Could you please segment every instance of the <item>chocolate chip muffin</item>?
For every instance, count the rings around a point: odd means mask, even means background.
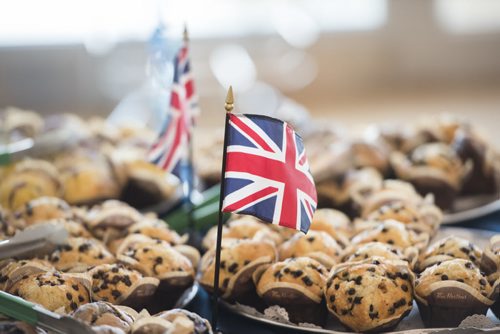
[[[159,313],[154,316],[158,318],[164,319],[172,323],[174,328],[173,333],[200,334],[213,334],[212,329],[210,323],[205,319],[201,317],[197,314],[183,309],[171,309],[173,310],[164,311]]]
[[[427,250],[420,255],[418,262],[418,270],[422,271],[431,266],[446,261],[456,259],[464,259],[469,260],[474,263],[475,266],[479,267],[482,255],[481,249],[466,239],[454,236],[449,236],[436,242],[427,248]]]
[[[363,261],[340,264],[333,268],[327,280],[324,291],[328,309],[330,313],[349,329],[357,332],[380,331],[388,331],[395,327],[411,311],[413,303],[412,273],[405,262],[388,260],[380,258],[374,258]]]
[[[121,329],[128,334],[137,314],[132,310],[128,310],[120,306],[116,306],[110,303],[99,301],[96,302],[85,304],[78,307],[71,315],[72,317],[85,323],[91,326],[99,326],[106,325]]]
[[[389,170],[389,151],[386,146],[375,143],[362,140],[355,140],[351,145],[351,150],[353,157],[353,162],[354,168],[360,168],[369,167],[374,168],[379,171],[382,175],[386,175]]]
[[[422,232],[431,233],[438,229],[442,218],[441,210],[432,204],[418,206],[407,203],[397,201],[383,205],[376,210],[367,215],[367,220],[372,221],[382,221],[390,219],[403,223],[408,228],[415,231]],[[421,214],[420,208],[422,208],[422,212]]]
[[[88,273],[92,278],[92,300],[110,302],[114,304],[126,305],[138,309],[140,309],[146,305],[154,294],[159,283],[158,279],[151,277],[145,277],[139,272],[135,270],[126,269],[122,264],[105,264],[94,267]]]
[[[127,181],[123,189],[121,199],[135,207],[143,208],[157,204],[166,199],[171,197],[175,192],[176,187],[179,181],[171,175],[166,174],[164,170],[153,164],[143,160],[135,160],[126,162],[125,167],[127,177]],[[136,196],[139,192],[142,196]]]
[[[282,244],[279,248],[279,259],[282,260],[289,258],[305,256],[313,258],[321,263],[328,268],[331,268],[337,261],[337,259],[343,249],[330,235],[322,231],[310,231],[307,234],[297,233],[289,240]]]
[[[128,229],[128,234],[141,234],[147,236],[151,238],[165,241],[172,245],[176,245],[183,244],[187,241],[188,235],[181,236],[175,231],[170,229],[165,221],[159,219],[151,218],[147,218],[140,221],[132,225]]]
[[[64,271],[82,272],[87,270],[88,267],[103,264],[115,262],[115,257],[108,251],[104,245],[95,239],[79,238],[72,237],[67,239],[67,244],[58,246],[54,252],[48,256],[48,260],[59,270]]]
[[[55,219],[70,219],[72,216],[72,212],[70,207],[64,200],[54,197],[43,196],[32,200],[28,202],[14,213],[15,219],[23,222],[25,226],[28,226],[43,221]]]
[[[323,324],[326,316],[323,295],[323,289],[326,281],[327,269],[316,260],[306,257],[298,257],[284,260],[267,266],[263,266],[256,271],[253,276],[256,286],[258,295],[270,306],[277,305],[284,307],[287,311],[291,321],[297,323],[305,322],[319,324]]]
[[[405,248],[413,246],[420,249],[428,244],[429,236],[430,235],[422,233],[418,235],[415,233],[406,229],[405,225],[395,220],[386,220],[373,225],[372,225],[365,230],[356,235],[351,240],[352,245],[359,245],[371,242],[380,242],[399,247],[404,249]]]
[[[317,209],[314,214],[310,230],[323,231],[327,233],[338,242],[341,247],[346,247],[349,243],[349,238],[352,232],[352,227],[349,218],[345,214],[340,211],[332,209]]]
[[[115,200],[108,200],[101,205],[95,206],[87,213],[85,224],[91,233],[97,238],[107,243],[125,236],[127,233],[127,229],[132,225],[140,221],[143,217],[137,210],[122,202]]]
[[[54,270],[54,268],[49,262],[42,260],[38,259],[28,260],[24,260],[16,261],[12,259],[7,259],[0,262],[0,290],[6,291],[15,283],[19,280],[27,276],[38,273],[41,273]]]
[[[220,278],[219,285],[223,298],[231,300],[242,297],[247,293],[254,293],[255,289],[252,280],[252,275],[257,268],[262,265],[271,263],[276,260],[276,251],[273,244],[265,241],[247,240],[233,240],[222,245],[220,268]],[[213,249],[205,253],[201,261],[199,283],[208,291],[213,291],[215,264],[215,250]]]
[[[7,291],[24,299],[41,305],[51,311],[66,313],[76,310],[79,306],[90,302],[90,283],[89,278],[83,275],[74,275],[55,272],[44,272],[26,276],[11,286]]]
[[[450,146],[440,143],[432,143],[420,146],[414,150],[409,158],[398,152],[394,152],[391,156],[391,162],[397,176],[401,179],[411,182],[422,196],[431,193],[435,195],[436,203],[441,209],[450,209],[455,198],[461,189],[462,185],[472,168],[472,162],[468,161],[464,164]]]
[[[408,262],[411,269],[417,258],[418,254],[418,250],[413,247],[408,247],[403,250],[402,248],[385,243],[377,242],[370,242],[365,244],[357,245],[349,247],[342,252],[342,262],[355,262],[364,260],[375,257],[380,257],[389,260],[402,260]]]
[[[471,261],[463,259],[455,259],[436,264],[427,268],[423,271],[415,283],[415,297],[417,301],[422,319],[426,326],[439,327],[457,327],[463,319],[474,314],[485,314],[498,296],[498,283],[493,287],[486,278],[480,271]]]

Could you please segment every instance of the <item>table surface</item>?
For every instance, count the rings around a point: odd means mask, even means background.
[[[295,331],[282,328],[268,326],[232,313],[220,306],[219,315],[219,327],[223,333],[228,334],[232,333],[245,334],[255,333],[270,334],[303,333],[303,331],[297,330]],[[461,227],[466,228],[488,230],[500,233],[500,211],[477,219],[448,226]],[[211,302],[209,296],[203,289],[199,289],[199,292],[187,308],[210,320],[212,315],[211,308]]]

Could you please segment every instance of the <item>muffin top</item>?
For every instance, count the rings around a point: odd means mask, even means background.
[[[29,275],[18,281],[13,286],[9,288],[8,292],[27,300],[41,305],[51,311],[56,311],[66,313],[76,310],[79,306],[90,302],[89,285],[88,278],[84,276],[78,276],[56,272],[43,272],[32,275]]]
[[[342,247],[346,247],[349,242],[349,238],[351,231],[352,227],[349,219],[345,214],[340,211],[332,209],[319,209],[315,211],[310,229],[317,231],[323,231],[327,233],[337,241]]]
[[[456,259],[452,260],[446,261],[426,268],[421,274],[415,284],[415,293],[423,298],[432,292],[433,283],[445,281],[454,281],[469,286],[484,296],[487,297],[492,294],[492,287],[488,282],[486,278],[474,264],[470,260],[462,259]]]
[[[88,213],[86,219],[86,224],[93,233],[99,236],[103,234],[106,229],[111,228],[122,230],[126,230],[126,228],[140,221],[143,216],[134,208],[125,203],[115,200],[108,200],[101,204],[102,205],[94,206]]]
[[[120,307],[103,301],[99,301],[82,305],[72,313],[72,317],[85,323],[92,326],[99,326],[106,325],[119,328],[127,332],[129,331],[132,324],[135,320],[133,316],[126,312]]]
[[[264,263],[270,263],[276,259],[276,251],[274,246],[270,243],[266,241],[248,240],[233,240],[222,245],[220,268],[220,285],[221,291],[226,291],[230,283],[230,279],[250,266],[253,266],[258,259]],[[201,273],[200,282],[207,287],[213,286],[215,263],[215,250],[212,249],[203,255],[200,268]]]
[[[90,266],[114,262],[115,258],[102,243],[94,239],[80,238],[73,237],[67,239],[67,244],[58,246],[54,252],[48,256],[48,260],[59,270],[66,271],[85,271]]]
[[[257,285],[257,293],[261,296],[267,293],[272,293],[272,289],[287,288],[295,289],[315,302],[321,303],[323,295],[323,289],[326,280],[327,270],[325,267],[315,260],[307,257],[298,257],[284,260],[270,265],[262,274],[258,280]]]
[[[21,221],[28,226],[42,221],[54,219],[62,219],[71,218],[72,214],[70,206],[63,200],[55,197],[44,196],[32,200],[28,202],[22,207],[17,210],[14,214],[15,219]]]
[[[128,229],[128,234],[141,234],[147,236],[151,238],[165,241],[172,245],[183,244],[186,240],[173,230],[169,229],[166,222],[158,219],[154,219],[148,218],[149,219],[144,219],[132,225]]]
[[[454,236],[450,236],[433,243],[419,258],[419,269],[422,270],[437,263],[458,258],[469,260],[475,264],[473,265],[479,266],[482,255],[482,251],[476,246],[468,240]]]
[[[91,269],[88,273],[92,278],[92,296],[94,300],[101,301],[110,302],[114,304],[119,304],[131,291],[134,285],[144,277],[140,272],[126,268],[120,264],[103,264]],[[158,284],[158,280],[152,279],[154,283]]]
[[[378,224],[359,233],[351,239],[352,244],[358,245],[370,242],[380,242],[404,248],[409,247],[413,245],[412,237],[403,224],[394,220],[386,220]]]
[[[342,256],[343,262],[353,262],[365,260],[374,257],[379,257],[390,260],[402,260],[409,261],[408,257],[405,255],[400,247],[394,246],[386,243],[378,242],[370,242],[368,243],[354,246],[350,247],[343,252]]]
[[[194,277],[194,271],[193,266],[189,259],[176,250],[166,242],[161,240],[155,240],[142,235],[131,235],[124,240],[117,252],[119,261],[123,262],[144,275],[161,279],[177,276],[187,276]]]
[[[373,258],[365,261],[340,264],[333,268],[329,276],[324,290],[328,308],[343,324],[356,331],[367,331],[378,327],[406,315],[412,309],[412,274],[405,262],[387,260],[380,258]]]
[[[173,310],[164,311],[159,313],[154,316],[158,318],[164,319],[172,323],[174,327],[173,333],[179,333],[202,334],[212,334],[211,324],[205,319],[201,317],[197,314],[183,309],[171,309]]]
[[[0,262],[0,290],[6,290],[13,284],[27,275],[30,275],[41,272],[52,271],[55,269],[50,263],[44,260],[38,259],[28,260],[24,260],[16,261],[12,259],[7,259]]]
[[[280,260],[296,257],[305,256],[313,257],[327,267],[331,267],[335,262],[343,249],[327,232],[310,230],[307,234],[297,233],[289,240],[282,244],[279,248],[279,256]]]

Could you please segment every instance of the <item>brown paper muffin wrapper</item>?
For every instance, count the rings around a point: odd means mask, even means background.
[[[151,277],[147,277],[141,279],[131,286],[127,294],[122,295],[117,301],[117,305],[118,304],[130,307],[137,311],[141,310],[151,303],[153,297],[158,287],[159,283],[157,279]]]
[[[492,290],[491,296],[486,297],[471,287],[463,283],[452,281],[442,281],[431,284],[428,294],[425,296],[416,295],[415,298],[420,311],[420,315],[426,327],[458,327],[462,320],[469,316],[476,314],[480,314],[485,315],[490,307],[498,296],[500,286],[498,281]]]
[[[302,293],[299,290],[287,287],[278,287],[267,290],[262,296],[262,298],[269,306],[276,305],[285,308],[289,316],[290,321],[297,324],[300,323],[312,323],[320,326],[324,326],[326,319],[326,303],[322,300],[319,304],[313,301]]]
[[[181,276],[165,278],[161,279],[157,289],[154,294],[150,299],[145,308],[152,314],[157,313],[161,311],[173,308],[179,299],[187,289],[193,285],[194,281],[194,277],[186,275],[187,276]]]
[[[481,258],[480,265],[481,270],[488,276],[488,281],[492,282],[496,281],[500,276],[500,255],[494,254],[500,250],[500,234],[498,234],[493,236],[490,240],[488,247],[484,250]]]

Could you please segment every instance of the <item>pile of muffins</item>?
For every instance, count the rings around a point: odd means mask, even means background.
[[[422,196],[433,194],[436,205],[443,210],[453,210],[458,196],[481,195],[498,195],[500,191],[500,155],[497,147],[482,137],[482,131],[472,126],[468,121],[447,115],[440,115],[415,124],[385,124],[372,126],[366,129],[361,138],[351,138],[341,129],[332,127],[320,126],[304,136],[304,140],[312,173],[315,180],[318,193],[318,207],[333,208],[342,211],[352,218],[358,215],[362,204],[358,202],[386,179],[397,179],[409,182]],[[195,160],[198,173],[207,184],[214,184],[220,182],[220,164],[222,141],[222,135],[218,135],[198,148]]]
[[[55,197],[39,197],[24,204],[13,211],[0,207],[0,240],[9,238],[17,232],[41,224],[61,224],[67,231],[69,236],[66,243],[37,258],[21,259],[5,259],[0,262],[0,289],[29,301],[39,304],[53,312],[73,315],[94,325],[117,325],[118,329],[101,333],[212,333],[208,323],[196,315],[180,310],[164,312],[152,316],[144,313],[140,316],[136,313],[144,308],[153,313],[173,307],[184,292],[193,285],[200,255],[196,249],[185,244],[187,236],[182,236],[170,229],[166,223],[152,214],[142,214],[127,204],[116,200],[109,200],[88,208],[71,206],[63,200]]]
[[[59,197],[72,205],[92,205],[107,199],[120,199],[138,208],[151,207],[175,196],[178,180],[172,175],[167,174],[156,165],[146,162],[147,153],[156,136],[154,132],[146,128],[119,126],[114,126],[101,118],[81,119],[73,114],[52,115],[44,119],[32,112],[9,108],[0,114],[0,132],[7,140],[12,142],[25,138],[36,138],[44,134],[56,132],[63,129],[71,129],[72,137],[67,140],[73,143],[57,152],[45,152],[40,159],[27,159],[0,169],[0,204],[5,208],[16,210],[30,200],[43,196]],[[139,191],[142,195],[136,196]]]
[[[308,234],[261,222],[249,216],[233,216],[223,229],[220,277],[222,296],[227,302],[249,305],[262,312],[276,305],[285,309],[291,322],[298,324],[312,324],[324,326],[329,314],[347,329],[358,332],[385,331],[393,329],[411,312],[415,300],[426,327],[457,327],[465,317],[475,314],[485,314],[490,307],[498,312],[500,253],[500,235],[493,238],[490,246],[483,250],[466,240],[456,237],[449,237],[430,244],[431,237],[435,234],[442,220],[441,210],[433,203],[432,196],[422,197],[411,184],[398,180],[381,180],[379,184],[360,194],[359,216],[352,220],[345,214],[335,209],[317,209]],[[215,228],[208,232],[203,242],[206,252],[201,259],[198,277],[199,284],[211,293],[215,267],[215,242],[216,232]]]

